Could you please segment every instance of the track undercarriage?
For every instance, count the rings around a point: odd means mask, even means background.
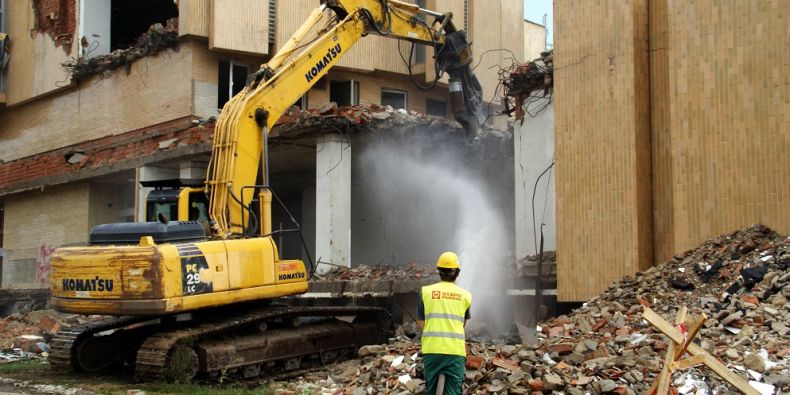
[[[271,307],[241,308],[193,312],[189,320],[182,320],[180,316],[158,317],[122,317],[62,330],[53,339],[49,358],[52,368],[63,372],[76,371],[98,373],[124,367],[133,367],[135,376],[139,381],[188,381],[196,378],[215,379],[235,376],[242,378],[280,374],[317,367],[355,355],[357,348],[363,345],[384,343],[391,333],[392,323],[390,316],[385,310],[373,307],[299,307],[273,306]]]

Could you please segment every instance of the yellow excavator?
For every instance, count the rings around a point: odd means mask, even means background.
[[[272,235],[270,211],[274,194],[269,186],[267,136],[277,119],[331,68],[361,38],[370,33],[433,47],[437,79],[444,71],[449,75],[450,102],[456,119],[470,133],[483,122],[481,87],[470,69],[471,51],[464,31],[455,29],[451,16],[395,0],[324,0],[270,61],[249,77],[246,87],[225,105],[216,123],[213,149],[205,184],[162,192],[149,201],[149,222],[98,225],[91,231],[88,246],[58,248],[51,258],[52,306],[60,312],[116,316],[110,319],[60,331],[51,342],[50,363],[56,370],[98,372],[117,366],[131,366],[140,380],[185,380],[231,374],[247,377],[276,374],[318,365],[353,354],[360,345],[385,342],[393,323],[384,309],[363,306],[303,307],[269,304],[276,299],[306,292],[311,272],[301,260],[282,260]],[[169,216],[155,210],[164,204],[172,205]],[[259,208],[254,210],[251,203],[257,193]],[[422,19],[425,15],[435,18],[431,24]],[[316,37],[305,38],[314,30]]]

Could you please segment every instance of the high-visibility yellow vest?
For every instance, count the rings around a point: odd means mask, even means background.
[[[429,286],[422,287],[421,294],[424,308],[425,320],[422,337],[422,353],[427,354],[441,354],[466,356],[464,324],[466,312],[471,305],[471,293],[450,282],[443,281]]]

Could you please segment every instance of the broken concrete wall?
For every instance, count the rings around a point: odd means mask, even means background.
[[[48,189],[40,190],[4,197],[5,206],[4,241],[5,255],[3,266],[2,289],[48,288],[49,284],[49,260],[53,249],[68,243],[86,243],[89,227],[89,207],[90,187],[86,182]]]
[[[556,203],[554,167],[551,167],[554,159],[554,115],[553,106],[549,104],[545,109],[536,113],[534,117],[528,116],[524,119],[524,123],[516,122],[514,129],[515,213],[515,244],[516,258],[521,259],[539,252],[540,246],[541,230],[544,238],[544,251],[556,250]]]
[[[8,34],[10,56],[6,76],[6,105],[12,106],[42,95],[55,91],[69,85],[68,75],[59,64],[77,56],[77,45],[74,45],[77,22],[75,11],[77,0],[18,0],[20,1],[5,1],[5,14],[6,30]],[[10,124],[0,121],[6,125]]]

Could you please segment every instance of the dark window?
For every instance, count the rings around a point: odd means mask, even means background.
[[[164,26],[168,20],[178,16],[178,8],[173,0],[111,0],[110,37],[110,50],[125,49],[135,45],[139,36],[147,31],[152,24],[160,23]]]
[[[335,102],[338,106],[359,105],[359,82],[352,80],[340,81],[334,80],[330,80],[330,101]]]
[[[427,115],[431,115],[443,117],[447,118],[447,103],[444,101],[431,99],[427,99],[426,104],[426,111]]]
[[[297,107],[303,110],[307,109],[308,107],[308,94],[306,93],[296,101],[293,105],[293,107]]]
[[[381,102],[382,106],[388,105],[395,109],[406,109],[406,92],[394,90],[389,90],[381,89]]]
[[[219,61],[218,70],[218,108],[222,108],[227,101],[242,90],[246,83],[249,72],[249,68],[247,65],[235,63],[231,61]]]

